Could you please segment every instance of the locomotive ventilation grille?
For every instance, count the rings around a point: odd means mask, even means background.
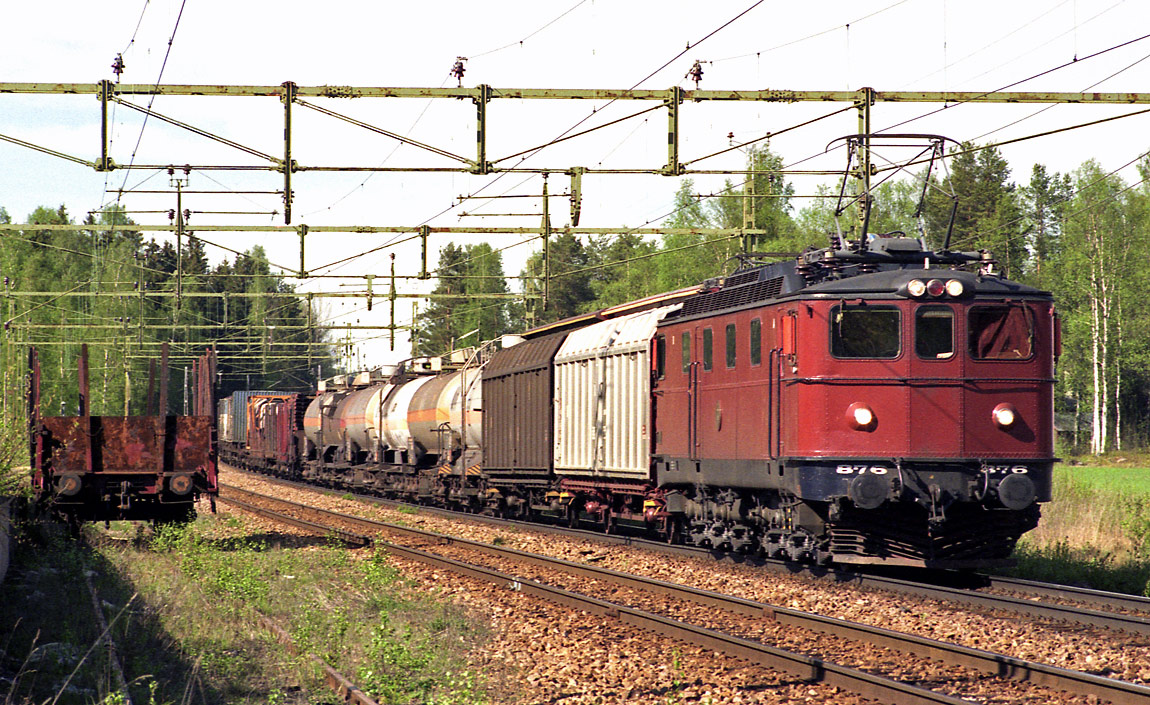
[[[727,288],[743,285],[757,281],[760,275],[760,271],[746,271],[748,272],[737,273],[727,278],[724,283],[724,287]]]
[[[732,276],[727,281],[723,289],[715,292],[701,294],[684,302],[681,315],[686,316],[733,308],[776,297],[781,293],[785,277],[776,277],[748,284],[743,282],[752,281],[759,276],[759,272],[747,272]]]
[[[946,522],[933,527],[929,526],[925,511],[917,507],[886,513],[852,512],[830,527],[831,549],[835,554],[864,555],[927,561],[959,561],[1004,559],[1010,556],[1019,537],[1037,524],[1038,514],[1036,506],[1030,511],[989,510],[976,506],[951,506]]]

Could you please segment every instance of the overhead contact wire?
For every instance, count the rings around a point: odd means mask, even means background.
[[[687,47],[676,55],[633,85],[630,90],[633,90],[677,60],[693,48],[706,41],[720,31],[729,26],[766,1],[757,0],[753,4],[693,44],[688,43]],[[540,146],[530,153],[522,157],[516,165],[521,164],[535,154],[565,137],[595,115],[601,110],[613,104],[618,99],[612,99],[565,130],[550,142]],[[361,257],[387,247],[400,244],[400,241],[386,243],[377,248],[319,267],[317,271]],[[423,225],[455,209],[465,201],[460,201],[423,220],[419,225]],[[492,186],[505,176],[510,171],[503,171],[471,195],[478,195]]]
[[[142,139],[157,92],[153,92],[149,100],[143,123],[130,159],[121,188],[121,192],[126,184],[140,146]],[[154,88],[158,89],[170,55],[174,41],[187,0],[182,0],[172,33],[167,43],[167,47],[157,79]],[[116,201],[119,202],[119,196]]]

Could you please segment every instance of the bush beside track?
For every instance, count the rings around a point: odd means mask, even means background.
[[[0,611],[0,624],[13,635],[0,645],[0,691],[9,703],[40,703],[61,695],[59,703],[106,704],[125,702],[110,684],[100,658],[84,656],[98,637],[87,625],[88,600],[79,571],[92,571],[109,622],[119,616],[113,631],[135,703],[221,703],[271,704],[339,702],[310,660],[290,655],[255,620],[260,611],[285,628],[301,648],[326,660],[381,702],[418,702],[465,705],[489,702],[483,681],[468,669],[467,653],[487,638],[483,628],[462,610],[418,590],[391,566],[386,556],[368,551],[349,551],[336,541],[281,532],[237,515],[222,515],[152,532],[141,525],[114,523],[111,532],[87,530],[87,548],[56,535],[45,540],[20,540]],[[61,685],[78,663],[81,668],[66,688]],[[137,591],[131,609],[120,612]]]
[[[1086,586],[1105,590],[1150,596],[1150,456],[1126,454],[1076,460],[1072,463],[1056,466],[1054,476],[1054,501],[1045,506],[1038,528],[1023,537],[1015,553],[1019,565],[1010,572],[1018,577]]]

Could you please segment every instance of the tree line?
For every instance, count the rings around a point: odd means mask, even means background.
[[[221,358],[218,379],[221,395],[237,389],[306,389],[313,386],[316,363],[331,371],[332,357],[323,332],[310,327],[317,317],[282,278],[272,273],[265,252],[259,246],[210,267],[203,242],[188,232],[178,250],[172,242],[145,238],[122,208],[114,207],[87,216],[79,225],[115,226],[89,230],[36,229],[35,225],[70,225],[76,223],[65,207],[35,209],[24,221],[30,228],[0,235],[0,271],[4,299],[0,315],[3,325],[2,382],[7,416],[19,416],[28,345],[37,345],[42,372],[42,408],[45,414],[76,414],[77,396],[77,361],[82,343],[88,343],[92,413],[112,415],[139,414],[152,410],[147,395],[151,378],[158,398],[160,343],[167,341],[172,352],[168,391],[169,413],[183,412],[185,368],[191,368],[190,358],[214,344]],[[9,213],[0,207],[0,222],[12,223]],[[18,296],[19,292],[40,292],[36,297]]]
[[[950,226],[950,250],[992,252],[1006,277],[1053,293],[1063,329],[1063,353],[1058,363],[1056,408],[1059,431],[1068,452],[1098,452],[1150,445],[1150,307],[1143,305],[1150,261],[1150,156],[1138,162],[1139,180],[1131,184],[1092,160],[1065,174],[1036,163],[1025,182],[1016,181],[1005,157],[995,148],[965,143],[952,150],[945,177],[931,176],[925,189],[921,179],[891,180],[876,188],[868,232],[925,236],[927,248],[940,249]],[[739,252],[797,253],[808,247],[825,247],[836,228],[833,210],[837,186],[820,187],[823,197],[797,208],[794,187],[778,174],[755,173],[753,184],[727,182],[717,194],[699,194],[692,179],[683,179],[665,226],[682,231],[652,240],[629,232],[583,239],[562,231],[550,237],[547,268],[541,251],[530,256],[520,274],[518,291],[536,295],[544,290],[543,272],[549,271],[547,303],[467,298],[477,292],[509,292],[500,253],[486,244],[443,247],[436,292],[459,297],[437,300],[417,318],[412,344],[418,355],[447,352],[466,333],[477,341],[697,283],[732,271]],[[748,168],[758,173],[781,170],[782,159],[765,147],[748,151]],[[708,234],[704,229],[737,228],[746,224],[767,233],[754,242]]]

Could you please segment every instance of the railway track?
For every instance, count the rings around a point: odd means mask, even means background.
[[[382,544],[395,554],[491,582],[589,612],[613,616],[629,624],[813,680],[819,681],[887,702],[943,703],[966,702],[947,695],[801,653],[787,652],[746,638],[576,592],[442,555],[442,551],[461,550],[520,565],[575,576],[602,584],[700,605],[746,620],[799,629],[874,648],[895,650],[914,659],[927,659],[992,677],[1005,685],[1008,680],[1091,697],[1122,704],[1150,702],[1150,688],[1089,674],[839,619],[821,616],[597,567],[334,512],[221,485],[221,499],[268,518],[336,537],[354,545],[367,545],[380,532],[440,548],[435,553],[390,542]]]
[[[940,600],[966,606],[1002,611],[1031,617],[1078,624],[1087,627],[1121,631],[1133,634],[1150,635],[1150,598],[1056,584],[985,575],[932,574],[935,580],[927,582],[838,567],[822,568],[690,546],[676,545],[633,536],[458,512],[434,507],[419,506],[419,510],[433,515],[479,522],[497,526],[512,526],[543,533],[587,539],[613,545],[634,546],[671,555],[725,561],[757,566],[779,574],[794,575],[799,572],[814,579],[895,593]],[[324,490],[313,485],[255,474],[266,481],[311,491]],[[385,506],[414,506],[408,503],[362,494],[355,494],[358,499]],[[1003,592],[1027,595],[1030,599],[1017,597]]]
[[[1034,596],[1065,600],[1107,608],[1117,608],[1136,613],[1150,614],[1150,597],[1124,594],[1078,587],[990,575],[980,575],[979,578],[984,581],[986,588]]]
[[[122,705],[133,705],[128,684],[125,678],[122,664],[111,629],[120,615],[109,624],[105,618],[98,593],[91,577],[89,569],[85,568],[82,573],[92,606],[94,619],[100,630],[99,642],[106,652],[110,668],[116,689],[115,696]],[[133,594],[121,611],[121,616],[135,600],[137,595]],[[113,696],[109,695],[109,701]]]

